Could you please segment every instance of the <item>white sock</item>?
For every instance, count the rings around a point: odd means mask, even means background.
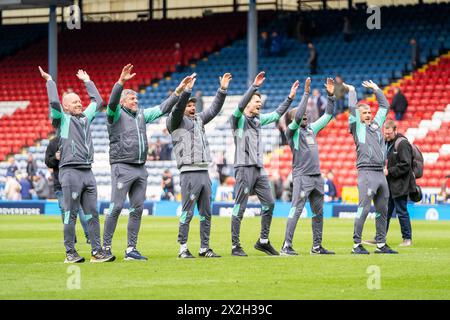
[[[202,253],[206,252],[208,249],[209,248],[200,248],[200,251],[198,252]]]
[[[285,249],[291,246],[292,245],[287,242],[284,242],[283,247],[283,249]]]
[[[261,239],[260,237],[260,243],[265,244],[269,243],[268,242],[268,239]]]
[[[188,249],[187,244],[188,243],[184,244],[181,244],[180,247],[180,253],[181,253],[187,250]]]
[[[380,248],[384,246],[386,244],[384,243],[377,243],[377,247]]]
[[[353,246],[353,248],[355,248],[359,246],[361,244],[359,243],[355,243]]]
[[[127,254],[131,252],[132,250],[133,252],[134,247],[127,247],[126,252]]]

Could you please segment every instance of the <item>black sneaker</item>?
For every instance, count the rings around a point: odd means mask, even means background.
[[[270,240],[269,242],[264,244],[260,242],[259,238],[257,242],[254,246],[255,249],[263,252],[269,255],[279,255],[278,251],[276,251],[270,243]]]
[[[205,252],[199,253],[199,257],[210,258],[217,258],[221,257],[221,256],[215,253],[212,249],[208,248]]]
[[[283,247],[280,251],[280,255],[287,256],[295,256],[299,254],[290,246],[286,246],[288,247]]]
[[[368,256],[369,252],[361,245],[363,244],[359,244],[358,246],[353,248],[351,253],[354,254],[367,254]]]
[[[398,252],[392,249],[386,244],[383,247],[379,248],[377,247],[374,252],[377,254],[398,254]]]
[[[248,256],[242,248],[241,246],[237,246],[234,248],[232,248],[231,254],[232,256],[236,256],[247,257]]]
[[[115,260],[115,256],[101,249],[102,250],[94,251],[93,250],[92,255],[90,261],[91,262],[96,263],[107,262],[111,262]]]
[[[181,252],[178,256],[178,258],[195,258],[190,252],[187,248],[185,251]]]
[[[320,247],[316,249],[312,248],[310,252],[311,255],[332,255],[336,253],[332,251],[330,251],[326,249],[321,246]]]
[[[113,255],[111,249],[111,247],[109,246],[105,247],[104,246],[103,251],[108,255]]]
[[[66,253],[66,257],[64,263],[83,263],[85,260],[85,258],[80,256],[79,255],[75,250],[74,251],[68,252]]]

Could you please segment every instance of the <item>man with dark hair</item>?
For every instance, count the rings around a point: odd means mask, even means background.
[[[200,235],[201,239],[199,256],[203,258],[220,258],[209,246],[211,226],[211,182],[208,173],[208,168],[212,160],[210,155],[209,146],[206,136],[204,126],[216,117],[221,110],[227,94],[227,90],[232,77],[231,73],[225,73],[220,79],[220,86],[210,107],[199,113],[196,113],[196,97],[189,98],[195,82],[195,73],[192,77],[185,90],[186,95],[182,96],[179,101],[170,113],[166,121],[167,128],[172,136],[177,166],[180,171],[180,182],[182,198],[182,210],[179,225],[178,241],[180,245],[178,258],[195,258],[188,249],[188,238],[190,223],[194,214],[194,207],[198,206],[200,217]]]
[[[413,151],[411,146],[406,137],[397,132],[397,128],[394,121],[390,120],[385,123],[384,134],[387,145],[387,166],[384,171],[389,187],[390,193],[387,220],[387,225],[386,232],[388,231],[390,220],[394,211],[394,209],[399,220],[403,241],[400,246],[410,246],[412,243],[412,231],[410,219],[407,208],[408,194],[414,192],[416,184],[412,166]]]
[[[333,95],[334,93],[334,83],[333,79],[328,78],[326,84],[328,99],[327,97],[325,113],[316,121],[310,122],[305,114],[310,91],[310,85],[311,79],[307,78],[305,82],[304,94],[298,108],[290,111],[290,123],[286,132],[293,155],[293,190],[292,205],[289,214],[286,226],[285,238],[280,253],[283,255],[297,255],[297,253],[293,248],[292,244],[296,226],[307,200],[309,199],[313,214],[312,221],[313,243],[310,254],[333,254],[335,253],[322,247],[323,215],[324,189],[324,181],[321,175],[320,169],[319,154],[316,135],[329,123],[333,116],[335,99]]]
[[[420,49],[419,45],[416,40],[417,39],[412,38],[410,41],[411,49],[411,62],[413,69],[414,70],[420,67],[421,65],[420,53]]]
[[[308,64],[310,68],[310,74],[313,75],[317,74],[318,60],[318,54],[315,47],[312,43],[309,43],[308,46],[309,51],[309,55]]]
[[[261,95],[257,90],[263,83],[265,79],[265,72],[260,72],[241,100],[230,119],[234,137],[234,142],[236,147],[234,164],[236,181],[235,188],[235,202],[232,215],[232,256],[247,256],[240,245],[240,228],[249,197],[252,193],[257,195],[261,203],[261,229],[260,236],[254,247],[259,250],[269,255],[275,255],[279,254],[268,241],[274,206],[274,201],[268,176],[263,165],[263,143],[261,139],[261,127],[267,125],[280,119],[292,103],[299,85],[298,81],[294,82],[289,94],[276,110],[270,113],[261,114],[262,102]]]

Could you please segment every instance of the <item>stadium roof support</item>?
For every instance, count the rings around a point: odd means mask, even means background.
[[[56,83],[57,80],[57,74],[58,76],[57,69],[57,26],[56,9],[56,5],[51,5],[50,8],[49,26],[48,31],[48,67],[49,73]]]
[[[257,19],[256,0],[249,0],[248,21],[248,26],[247,30],[248,38],[247,42],[248,42],[248,84],[250,85],[257,73],[257,31],[258,33],[257,26]]]

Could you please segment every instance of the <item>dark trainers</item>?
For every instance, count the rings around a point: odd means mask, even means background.
[[[310,254],[315,255],[319,255],[317,254],[324,255],[332,255],[336,253],[332,251],[330,251],[326,249],[321,246],[315,250],[314,247],[311,249]]]
[[[369,252],[361,245],[363,244],[359,244],[358,246],[353,248],[351,253],[354,254],[369,254]]]
[[[93,250],[92,255],[90,261],[91,262],[97,263],[106,262],[111,262],[115,260],[115,256],[101,249],[102,250],[94,251]]]
[[[241,246],[237,246],[234,248],[232,248],[231,254],[232,256],[236,256],[247,257],[248,256],[242,248]]]
[[[221,256],[215,253],[212,249],[209,248],[204,252],[199,253],[199,257],[210,258],[217,258],[221,257]]]
[[[264,244],[260,242],[259,238],[257,242],[254,246],[255,249],[263,252],[269,255],[279,255],[279,254],[273,247],[270,243],[270,240],[269,242]]]
[[[288,247],[283,247],[280,251],[280,255],[287,256],[294,256],[299,254],[290,246],[286,246]]]
[[[148,258],[140,254],[140,252],[135,248],[133,248],[128,254],[126,250],[125,253],[124,260],[148,260]]]
[[[195,258],[190,252],[187,248],[185,251],[181,252],[178,256],[178,258]]]
[[[108,255],[113,255],[111,249],[111,247],[109,246],[105,247],[104,246],[103,251]]]
[[[85,258],[80,256],[79,255],[75,250],[74,251],[68,252],[66,253],[66,257],[64,263],[81,263],[85,261]]]
[[[398,252],[392,249],[386,244],[383,247],[379,248],[377,247],[374,252],[377,254],[398,254]]]

